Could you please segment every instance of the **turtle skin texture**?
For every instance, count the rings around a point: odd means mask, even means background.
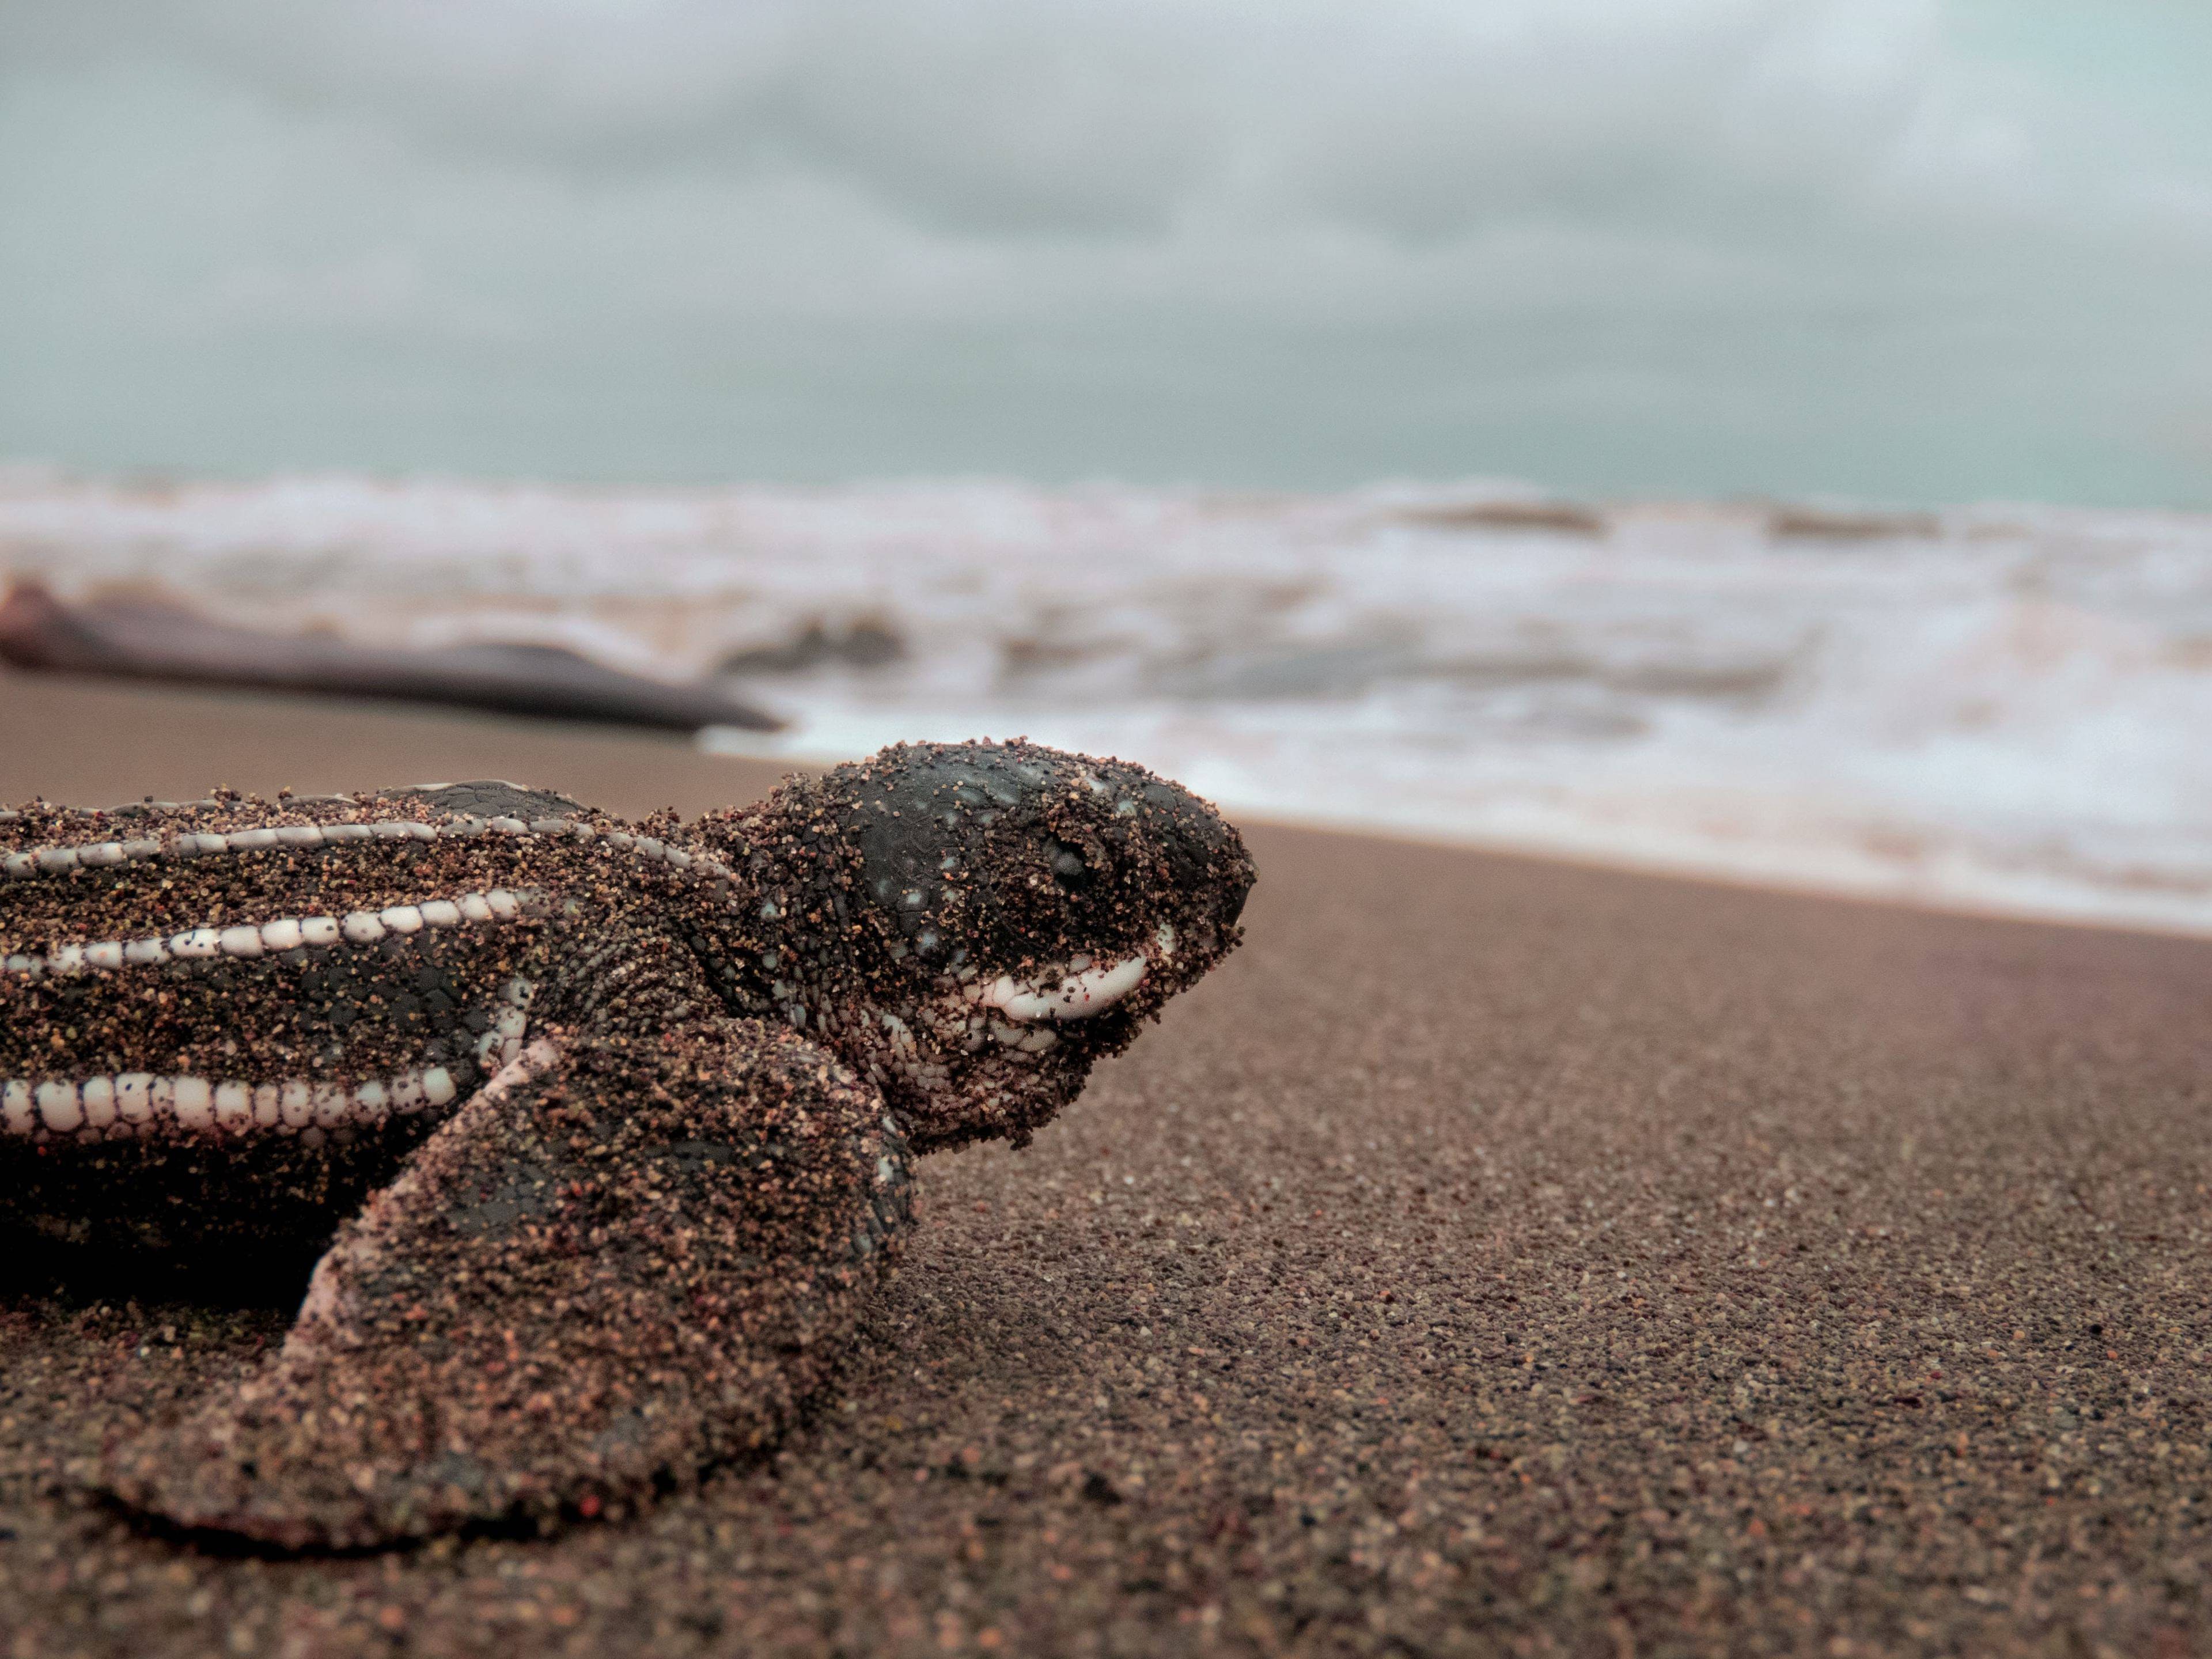
[[[899,745],[733,810],[631,823],[555,794],[492,780],[313,799],[216,796],[89,812],[33,802],[0,820],[0,1227],[76,1258],[221,1277],[290,1251],[315,1264],[283,1346],[245,1378],[110,1452],[103,1490],[153,1524],[283,1551],[376,1548],[457,1529],[535,1530],[633,1510],[713,1465],[769,1447],[834,1374],[911,1220],[915,1154],[992,1137],[1022,1144],[1079,1094],[1091,1070],[1234,948],[1254,867],[1235,830],[1195,796],[1137,767],[1023,744]]]

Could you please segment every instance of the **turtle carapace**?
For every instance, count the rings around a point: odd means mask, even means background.
[[[214,1270],[280,1247],[325,1249],[283,1348],[244,1380],[114,1453],[103,1479],[114,1498],[165,1522],[291,1548],[368,1547],[468,1525],[535,1526],[637,1504],[659,1486],[771,1442],[832,1370],[908,1219],[911,1154],[994,1136],[1021,1144],[1079,1093],[1091,1068],[1233,948],[1253,868],[1237,832],[1197,798],[1137,767],[1023,744],[902,745],[684,825],[670,814],[631,824],[556,795],[487,781],[317,799],[217,797],[89,813],[39,804],[0,817],[0,1222]]]

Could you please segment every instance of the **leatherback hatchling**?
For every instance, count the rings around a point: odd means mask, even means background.
[[[120,1502],[167,1523],[292,1548],[366,1547],[471,1524],[534,1527],[633,1506],[662,1486],[771,1442],[830,1373],[908,1215],[910,1154],[994,1137],[1024,1144],[1146,1019],[1231,951],[1254,869],[1237,832],[1197,798],[1136,766],[1017,744],[900,746],[684,825],[671,812],[631,824],[556,795],[491,781],[320,798],[239,796],[85,812],[38,804],[0,816],[0,1218],[72,1241],[208,1262],[328,1241],[283,1348],[241,1382],[111,1453],[104,1483]]]

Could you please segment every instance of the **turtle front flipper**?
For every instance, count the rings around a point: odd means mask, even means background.
[[[791,1031],[720,1016],[665,1031],[536,1044],[435,1133],[404,1172],[343,1228],[316,1273],[299,1318],[280,1352],[250,1379],[116,1458],[108,1485],[123,1503],[179,1527],[231,1534],[285,1549],[365,1548],[467,1526],[543,1528],[565,1516],[614,1511],[713,1462],[768,1444],[825,1378],[843,1351],[907,1209],[907,1147],[873,1089]]]

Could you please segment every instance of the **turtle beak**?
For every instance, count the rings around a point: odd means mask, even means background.
[[[1046,1023],[1062,1024],[1083,1020],[1115,1006],[1143,982],[1152,964],[1150,954],[1141,952],[1108,964],[1087,965],[1064,972],[1048,988],[1042,981],[1024,984],[1005,974],[969,993],[977,1003],[994,1009],[1012,1024]]]

